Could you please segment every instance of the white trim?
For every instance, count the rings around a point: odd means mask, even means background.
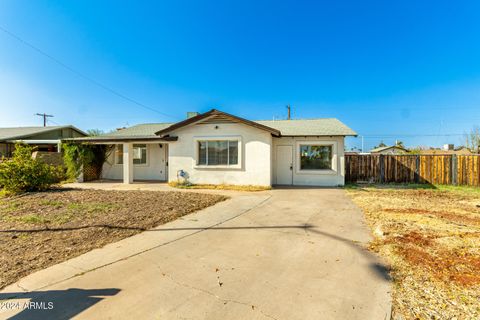
[[[220,169],[231,170],[229,169],[235,170],[242,169],[243,160],[242,153],[243,148],[242,137],[237,135],[223,135],[221,136],[197,136],[193,138],[194,155],[193,164],[193,168],[198,169]],[[233,165],[199,165],[198,162],[199,157],[198,144],[201,141],[238,141],[238,160],[237,164]]]
[[[50,139],[36,140],[28,140],[30,139],[22,140],[24,139],[21,139],[17,140],[5,140],[9,143],[16,143],[35,144],[57,144],[61,143],[61,139],[56,139],[48,140]]]
[[[295,145],[296,148],[295,153],[295,160],[296,164],[295,169],[295,173],[299,175],[336,175],[338,170],[337,163],[337,141],[330,141],[326,140],[324,141],[320,140],[314,141],[297,141]],[[300,148],[303,145],[328,146],[332,146],[332,150],[331,169],[307,170],[301,170],[300,165],[301,167]]]

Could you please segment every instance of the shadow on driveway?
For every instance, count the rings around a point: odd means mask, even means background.
[[[345,238],[324,231],[316,230],[316,226],[308,224],[298,225],[259,226],[249,226],[227,227],[216,226],[210,227],[195,227],[173,228],[145,229],[143,228],[123,226],[107,225],[101,224],[103,225],[91,225],[68,228],[47,228],[35,229],[13,230],[0,230],[1,233],[17,232],[21,233],[36,232],[48,232],[76,230],[90,228],[128,229],[149,232],[160,232],[183,231],[195,231],[199,232],[207,230],[211,231],[234,230],[247,230],[251,229],[255,230],[262,229],[300,229],[339,241],[340,241],[350,246],[368,258],[371,262],[370,268],[381,278],[387,281],[391,281],[391,278],[389,274],[389,268],[378,262],[376,256],[370,252],[364,247],[358,244],[353,240]]]
[[[18,300],[10,302],[8,299],[15,297],[18,299],[30,299],[30,301],[20,301],[18,305],[11,308],[16,309],[23,310],[7,319],[16,320],[55,319],[62,320],[70,319],[99,302],[108,296],[113,296],[120,292],[120,289],[113,288],[99,289],[82,289],[73,288],[65,290],[35,291],[29,292],[5,293],[0,293],[0,299],[3,310],[7,310],[6,305],[17,303]]]

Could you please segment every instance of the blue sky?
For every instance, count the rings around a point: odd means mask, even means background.
[[[45,112],[55,115],[50,124],[73,124],[83,129],[98,128],[104,130],[146,122],[169,122],[183,119],[187,111],[205,111],[215,108],[251,119],[286,118],[286,104],[291,103],[294,118],[337,117],[365,137],[365,150],[382,141],[392,144],[397,138],[410,146],[450,143],[462,144],[462,135],[480,122],[480,2],[476,1],[233,1],[160,1],[154,2],[82,1],[41,1],[5,0],[0,2],[0,26],[13,33],[74,69],[123,95],[159,111],[152,112],[117,96],[67,70],[19,41],[0,31],[0,126],[39,125],[41,121],[34,113]],[[360,146],[360,138],[348,140],[348,147]]]

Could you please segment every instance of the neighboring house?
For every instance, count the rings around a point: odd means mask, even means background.
[[[107,135],[75,139],[80,142],[85,141],[92,143],[115,145],[114,150],[103,167],[102,178],[109,179],[123,179],[124,183],[131,183],[136,180],[176,181],[182,177],[195,184],[224,184],[268,186],[272,185],[297,185],[336,186],[344,184],[344,136],[356,136],[356,133],[337,119],[281,120],[269,121],[251,121],[216,110],[212,110],[203,114],[191,113],[186,120],[176,123],[161,123],[143,124],[119,130]]]
[[[422,155],[467,155],[471,155],[475,154],[473,153],[467,148],[464,147],[456,150],[430,149],[419,150],[418,153]]]
[[[407,154],[408,152],[408,150],[400,146],[396,145],[392,146],[388,146],[375,148],[371,150],[370,149],[370,154],[374,155],[379,154],[392,155],[396,155]]]
[[[86,133],[71,125],[67,125],[65,126],[28,127],[22,127],[0,128],[0,156],[10,157],[14,149],[15,143],[20,142],[34,146],[36,151],[45,151],[56,152],[60,151],[59,146],[62,139],[88,136]]]

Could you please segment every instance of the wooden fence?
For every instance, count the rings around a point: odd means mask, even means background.
[[[345,166],[346,182],[391,183],[421,183],[476,186],[480,186],[480,155],[345,155]]]

